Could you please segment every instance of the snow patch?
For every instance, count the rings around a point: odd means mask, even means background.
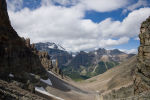
[[[65,49],[59,44],[47,42],[46,44],[48,45],[48,48],[52,49],[56,49],[65,51]]]
[[[64,48],[59,44],[57,44],[59,50],[65,50],[65,48]]]
[[[41,79],[39,80],[49,85],[52,85],[52,83],[50,79],[48,78],[47,80]]]
[[[96,50],[94,53],[96,56],[98,54]]]
[[[49,93],[42,87],[35,87],[35,91],[36,91],[49,96],[59,100],[65,100],[61,98]]]
[[[35,74],[31,73],[30,74],[31,76],[35,76]]]
[[[14,78],[14,75],[10,73],[9,76],[9,77]]]
[[[72,57],[75,57],[77,55],[73,54]]]
[[[53,45],[49,46],[47,47],[53,49],[54,49],[55,46]]]
[[[53,75],[55,75],[53,72],[49,71],[47,72]]]
[[[52,85],[52,83],[50,79],[48,78],[47,80],[41,79],[39,80],[49,85]],[[30,74],[31,76],[35,76],[35,74],[31,73]]]

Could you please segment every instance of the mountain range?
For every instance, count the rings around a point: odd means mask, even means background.
[[[107,50],[103,48],[99,48],[99,49],[87,52],[83,51],[77,52],[71,52],[71,53],[67,51],[61,46],[51,42],[48,42],[44,43],[36,43],[35,46],[39,51],[44,51],[48,52],[48,53],[51,57],[51,59],[55,61],[56,58],[58,60],[59,68],[61,68],[64,74],[68,76],[73,79],[73,80],[78,81],[90,78],[97,75],[101,74],[114,67],[118,65],[122,62],[130,58],[136,54],[127,54],[117,49],[111,50]]]

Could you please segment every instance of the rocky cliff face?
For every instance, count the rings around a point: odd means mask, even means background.
[[[53,67],[49,56],[47,52],[41,52],[35,49],[35,45],[34,44],[30,44],[30,39],[28,39],[20,38],[17,34],[17,33],[13,28],[10,23],[8,15],[7,10],[6,0],[0,0],[0,99],[5,100],[32,100],[30,99],[39,100],[44,100],[43,98],[36,96],[38,95],[33,94],[31,94],[35,92],[35,86],[40,85],[40,79],[47,79],[48,76],[46,70],[51,70]]]
[[[5,0],[1,0],[0,3],[0,18],[4,20],[0,20],[1,26],[2,26],[5,27],[3,26],[11,27],[10,22],[8,19],[10,19],[8,17],[7,8]]]
[[[136,71],[134,79],[135,88],[134,86],[135,92],[135,94],[137,94],[150,90],[150,16],[147,20],[142,23],[139,36],[140,40],[140,44],[138,52],[138,56],[137,58],[138,62]]]
[[[34,48],[34,44],[31,45],[30,43],[30,39],[26,39],[22,38],[19,37],[16,32],[11,25],[9,19],[7,11],[6,1],[4,0],[0,0],[0,63],[0,78],[7,79],[9,74],[11,73],[12,74],[18,79],[22,79],[22,78],[24,75],[24,73],[33,73],[40,76],[44,77],[46,76],[45,72],[45,68],[48,69],[52,68],[50,58],[47,53],[38,51]]]
[[[38,77],[45,79],[47,78],[47,74],[45,68],[51,68],[51,65],[49,57],[45,52],[41,52],[37,51],[34,47],[34,44],[31,45],[30,43],[30,39],[26,39],[22,38],[19,37],[16,32],[11,25],[9,19],[8,15],[7,10],[6,0],[0,0],[0,99],[5,100],[23,100],[27,99],[28,100],[37,98],[35,99],[38,100],[45,100],[29,92],[30,91],[33,92],[34,92],[35,87],[34,86],[39,83],[39,78],[35,78]],[[31,74],[31,73],[36,75],[34,78]],[[23,89],[30,90],[28,91],[26,91]],[[11,84],[12,83],[17,83],[15,84]],[[27,96],[24,95],[28,94],[27,95]]]

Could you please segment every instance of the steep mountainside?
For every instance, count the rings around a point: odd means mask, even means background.
[[[90,90],[96,91],[98,95],[98,98],[101,100],[139,100],[136,98],[134,99],[134,90],[133,79],[134,71],[136,67],[137,61],[136,56],[135,56],[131,58],[117,66],[100,75],[96,76],[81,82],[79,83],[84,87],[89,89]],[[128,99],[128,97],[133,97],[133,99]],[[148,99],[144,99],[145,100],[150,100]],[[144,100],[142,99],[140,99],[140,100]]]
[[[135,77],[134,81],[135,85],[135,93],[138,94],[146,91],[150,91],[150,16],[147,20],[142,23],[139,36],[140,40],[140,44],[138,52],[138,56],[137,58],[138,60],[136,72],[134,79]]]
[[[59,45],[54,43],[47,42],[45,43],[37,43],[35,44],[35,48],[40,51],[44,51],[48,52],[48,53],[51,57],[52,60],[56,60],[56,59],[60,62],[58,63],[60,67],[65,64],[69,62],[72,58],[72,55],[66,51],[65,50],[62,46]]]
[[[132,77],[134,70],[136,67],[137,59],[136,61],[136,56],[135,56],[131,58],[117,66],[100,75],[96,76],[81,82],[81,84],[83,84],[86,88],[87,86],[90,90],[99,91],[101,93],[102,93],[106,92],[115,88],[117,88],[130,84],[134,83],[133,82],[133,77]]]
[[[77,80],[75,79],[79,80],[82,79],[86,79],[92,77],[96,75],[101,74],[107,71],[107,70],[112,68],[116,66],[122,62],[125,61],[135,55],[133,54],[127,54],[116,49],[112,50],[98,49],[99,50],[92,51],[87,53],[83,51],[82,51],[75,56],[69,63],[62,67],[63,70],[65,75],[72,77],[70,78]]]
[[[42,75],[45,71],[44,67],[41,63],[40,59],[39,58],[40,52],[37,51],[34,47],[34,45],[30,45],[30,41],[29,39],[25,40],[24,38],[20,38],[10,24],[9,18],[8,17],[6,4],[5,0],[1,0],[0,3],[0,39],[0,75],[1,78],[7,79],[8,76],[11,72],[17,78],[21,78],[25,72],[30,73],[34,73],[40,75]],[[46,55],[45,58],[47,58]]]

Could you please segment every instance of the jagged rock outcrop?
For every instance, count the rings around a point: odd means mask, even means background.
[[[38,52],[39,57],[41,61],[41,63],[46,70],[50,70],[53,69],[52,61],[51,61],[49,56],[47,52]],[[32,44],[32,46],[33,46],[33,45]]]
[[[146,91],[150,91],[150,16],[147,20],[142,23],[139,36],[140,40],[140,45],[139,47],[137,61],[138,59],[137,67],[134,79],[135,88],[134,86],[135,94],[138,94]]]
[[[53,67],[51,71],[57,75],[59,76],[60,75],[63,80],[64,76],[62,71],[59,67],[59,63],[57,58],[54,65],[53,63]]]

